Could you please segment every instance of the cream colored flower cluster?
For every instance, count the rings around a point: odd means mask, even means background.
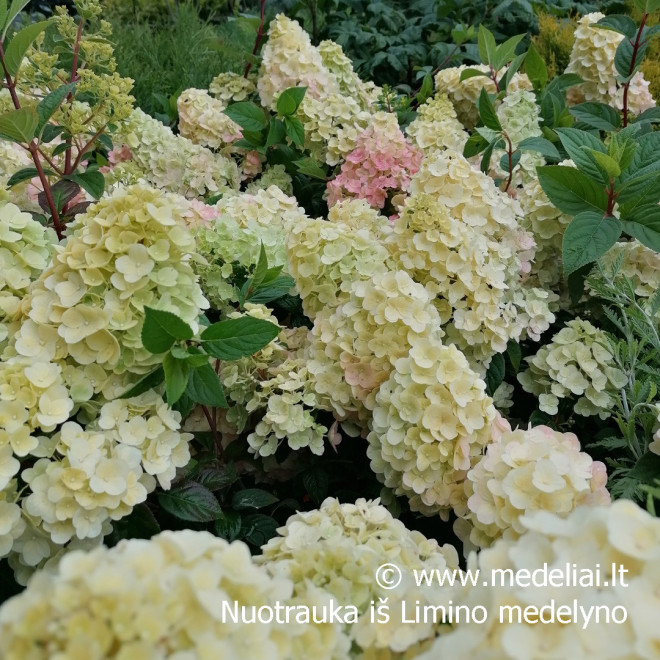
[[[188,444],[193,435],[178,433],[181,415],[169,409],[160,396],[153,391],[131,400],[117,400],[106,404],[101,408],[98,420],[85,428],[72,421],[65,422],[52,439],[57,455],[40,459],[30,468],[23,470],[21,477],[29,485],[31,492],[24,500],[23,507],[26,513],[49,534],[55,544],[64,545],[74,537],[81,539],[102,537],[105,523],[110,519],[117,520],[129,514],[135,505],[143,502],[156,485],[156,478],[162,487],[168,489],[177,467],[183,467],[190,459]]]
[[[308,367],[314,378],[317,393],[328,396],[337,416],[343,419],[351,415],[366,421],[366,410],[373,410],[378,389],[388,378],[398,358],[407,356],[415,341],[430,342],[442,336],[439,316],[432,304],[432,298],[422,285],[415,282],[404,270],[388,271],[374,275],[371,279],[353,282],[347,301],[334,308],[326,308],[317,313],[314,324]]]
[[[263,456],[273,455],[280,444],[285,441],[291,449],[296,450],[308,447],[313,454],[321,455],[324,451],[324,441],[329,429],[316,421],[315,410],[329,408],[323,398],[316,393],[312,377],[307,366],[307,353],[310,335],[306,328],[283,329],[282,338],[282,352],[275,352],[279,359],[270,363],[265,369],[265,377],[261,376],[253,397],[244,407],[248,414],[262,411],[263,415],[247,439],[251,452]]]
[[[221,150],[242,137],[241,128],[224,113],[226,107],[225,103],[212,97],[204,90],[190,88],[182,92],[178,98],[177,103],[179,118],[178,126],[180,135],[191,140],[195,144]]]
[[[22,211],[13,203],[0,203],[0,321],[14,316],[18,311],[19,306],[31,283],[38,278],[49,263],[57,243],[57,237],[53,229],[46,227],[32,218],[30,214]]]
[[[313,157],[332,166],[339,164],[345,157],[355,149],[359,135],[369,126],[371,117],[370,113],[362,109],[358,101],[351,97],[338,93],[331,93],[321,99],[306,96],[297,111],[297,117],[302,121],[305,131],[305,145]]]
[[[510,140],[514,149],[525,139],[542,136],[540,125],[540,109],[536,102],[534,92],[523,89],[518,89],[506,95],[497,107],[496,112],[503,130]],[[544,165],[545,161],[543,157],[537,153],[523,150],[518,167],[514,171],[513,183],[517,186],[527,183],[532,180],[536,179],[536,167]],[[501,177],[508,177],[508,173],[500,167],[500,159],[506,152],[502,149],[494,151],[491,162],[496,176]]]
[[[261,172],[259,177],[250,182],[246,187],[246,193],[254,194],[260,190],[266,190],[271,186],[275,186],[288,196],[293,196],[293,182],[291,176],[287,173],[284,165],[278,164],[274,165],[266,165]]]
[[[449,149],[462,153],[466,142],[469,136],[462,124],[458,121],[455,109],[446,93],[437,93],[418,108],[417,116],[409,125],[406,130],[407,134],[418,147],[422,149],[427,158],[432,158],[437,151]]]
[[[288,88],[302,86],[307,88],[306,96],[317,99],[341,92],[337,79],[324,64],[320,51],[312,45],[308,33],[295,21],[279,13],[270,24],[267,41],[262,51],[262,58],[257,87],[263,106],[275,110],[278,96]]]
[[[460,516],[466,512],[465,478],[468,470],[474,466],[491,437],[490,426],[496,415],[491,399],[485,394],[486,385],[470,368],[464,355],[453,345],[445,346],[437,339],[426,338],[415,341],[407,356],[398,359],[390,376],[376,394],[367,453],[371,461],[371,468],[382,481],[398,495],[407,494],[412,509],[428,514],[438,513],[446,520],[452,507]]]
[[[254,564],[247,546],[239,541],[229,544],[207,532],[185,530],[163,533],[150,540],[130,539],[111,549],[101,547],[87,553],[75,551],[62,560],[55,572],[39,572],[25,592],[5,604],[0,611],[0,655],[7,660],[69,658],[111,658],[153,660],[168,658],[220,658],[250,660],[293,660],[306,657],[305,648],[313,650],[315,657],[329,660],[337,639],[331,624],[318,625],[265,623],[246,624],[223,615],[223,608],[245,607],[249,618],[253,608],[271,607],[290,598],[292,590],[291,580],[268,576],[266,570]]]
[[[545,511],[523,516],[522,523],[528,531],[518,540],[501,540],[472,559],[467,566],[490,576],[493,570],[516,572],[534,570],[544,565],[564,571],[565,567],[574,567],[583,585],[589,582],[589,571],[593,577],[593,586],[583,586],[576,579],[568,586],[519,586],[505,578],[503,584],[483,586],[480,580],[475,587],[466,588],[464,598],[454,598],[454,605],[483,606],[489,615],[485,623],[460,623],[449,634],[439,637],[417,660],[433,660],[444,657],[470,658],[474,660],[524,660],[531,658],[590,660],[597,658],[607,660],[646,660],[656,657],[660,635],[655,614],[660,606],[660,521],[629,500],[618,500],[608,507],[579,507],[566,518]],[[514,608],[511,622],[505,608],[503,618],[496,615],[501,607]],[[585,614],[573,614],[575,606],[584,608]],[[530,614],[519,621],[517,609]],[[551,606],[554,611],[554,621],[549,621]]]
[[[422,605],[446,605],[451,601],[452,589],[426,586],[422,589],[417,587],[412,576],[415,569],[450,571],[458,568],[458,555],[451,545],[439,546],[436,541],[425,538],[421,533],[408,530],[377,501],[359,499],[353,504],[340,504],[337,499],[327,498],[319,509],[294,515],[262,549],[262,554],[255,559],[274,576],[293,580],[294,595],[305,601],[319,589],[341,603],[349,603],[357,608],[357,622],[345,625],[344,632],[353,644],[374,657],[414,657],[423,642],[436,636],[438,627],[431,622],[405,623],[401,615],[401,604],[405,599],[409,604],[417,601]],[[373,577],[379,566],[386,563],[393,563],[402,571],[402,583],[394,589],[388,590],[381,588]],[[391,618],[387,623],[372,622],[370,611],[371,602],[379,603],[378,598],[386,598]]]
[[[523,187],[519,189],[517,197],[524,213],[520,224],[532,233],[537,247],[531,267],[531,274],[541,287],[548,289],[555,288],[561,281],[563,276],[561,259],[563,235],[572,217],[562,212],[551,203],[542,189],[536,176],[525,183]],[[572,161],[563,161],[562,165],[572,164]]]
[[[435,85],[437,94],[446,94],[454,106],[458,119],[466,129],[471,130],[478,123],[479,115],[477,103],[480,94],[483,87],[490,94],[496,94],[495,84],[490,77],[480,76],[471,77],[461,81],[460,77],[462,72],[467,68],[476,69],[489,74],[488,65],[462,65],[458,67],[452,67],[439,71],[435,77]],[[511,93],[517,90],[532,90],[532,85],[526,74],[515,73],[512,77],[507,88],[507,93]],[[505,72],[501,70],[500,76]]]
[[[255,82],[252,77],[245,78],[243,75],[229,71],[218,74],[211,82],[209,88],[210,93],[226,105],[233,103],[244,101],[257,91]]]
[[[6,189],[6,185],[12,175],[22,169],[33,166],[30,155],[17,144],[3,139],[0,143],[0,203],[10,201],[17,205],[23,210],[41,212],[35,198],[37,193],[28,179],[12,187],[10,192]],[[5,91],[3,88],[0,92],[0,108],[2,108],[2,96]],[[6,112],[12,111],[7,106]]]
[[[454,527],[462,540],[472,546],[481,547],[488,546],[499,537],[514,539],[526,532],[521,517],[538,510],[564,516],[580,505],[609,505],[610,497],[606,488],[607,476],[605,464],[592,460],[588,453],[582,452],[578,437],[571,433],[561,433],[546,426],[512,430],[505,420],[499,419],[499,431],[487,447],[484,457],[467,473],[468,515]]]
[[[605,16],[601,13],[595,12],[584,16],[579,20],[575,35],[575,40],[566,71],[580,76],[584,82],[580,85],[569,88],[566,99],[573,104],[589,101],[602,102],[623,110],[624,86],[616,80],[618,75],[614,62],[617,48],[624,36],[612,30],[597,27],[593,25]],[[632,78],[628,94],[628,107],[633,114],[638,114],[656,105],[649,91],[649,82],[645,80],[642,72],[637,72]]]
[[[566,323],[565,327],[554,335],[550,343],[540,348],[536,355],[526,358],[530,367],[517,376],[525,390],[538,396],[540,409],[550,415],[557,414],[560,399],[578,396],[574,411],[583,416],[597,415],[603,420],[612,414],[616,392],[628,382],[627,377],[615,364],[606,334],[586,320],[576,318]]]
[[[487,365],[493,354],[505,350],[507,342],[528,336],[536,341],[555,318],[548,308],[549,296],[548,291],[525,286],[522,275],[529,271],[535,241],[519,225],[521,210],[517,202],[497,189],[492,179],[473,168],[467,160],[455,152],[445,151],[425,160],[420,170],[412,179],[410,193],[388,243],[393,255],[415,280],[421,282],[433,297],[449,339],[463,350],[474,367]]]
[[[147,115],[139,109],[135,109],[127,121],[121,124],[114,140],[117,145],[121,142],[130,147],[134,159],[128,163],[134,168],[138,167],[142,177],[157,187],[193,198],[231,190],[237,188],[239,179],[238,170],[234,162],[220,154],[216,154],[184,137],[174,135],[170,129],[157,120]],[[121,171],[124,166],[120,165],[116,168]]]
[[[46,354],[48,359],[70,357],[82,366],[95,363],[113,368],[117,374],[124,372],[142,373],[161,360],[144,349],[140,336],[144,305],[171,311],[187,322],[196,332],[200,310],[208,308],[190,264],[191,255],[195,252],[194,239],[186,228],[185,213],[189,212],[189,203],[181,197],[143,186],[135,186],[128,189],[119,189],[78,216],[65,246],[55,254],[52,264],[32,287],[23,308],[24,316],[33,323],[24,323],[15,337],[12,350],[27,357]]]
[[[340,93],[357,100],[364,110],[370,109],[379,99],[383,91],[371,81],[363,82],[355,72],[351,61],[344,53],[340,45],[330,40],[324,40],[319,44],[318,49],[322,62],[335,77],[338,83]]]
[[[622,258],[621,267],[619,273],[629,278],[633,283],[636,295],[642,298],[650,298],[660,287],[660,254],[641,244],[637,239],[626,242],[618,242],[601,258],[606,273],[610,272],[613,264]]]
[[[305,313],[312,321],[322,309],[336,306],[349,298],[351,287],[355,281],[370,279],[374,274],[386,272],[389,256],[388,251],[378,240],[378,236],[389,227],[386,219],[368,205],[367,201],[355,199],[339,202],[330,209],[328,221],[321,219],[307,219],[292,226],[288,234],[287,248],[290,273],[295,279],[297,291],[300,295]],[[355,217],[360,217],[361,223],[354,222]]]

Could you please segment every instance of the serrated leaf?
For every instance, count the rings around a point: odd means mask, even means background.
[[[304,148],[305,134],[304,127],[301,121],[297,118],[285,117],[284,122],[287,135],[295,145],[301,148]]]
[[[205,468],[200,471],[194,480],[212,491],[216,491],[221,490],[230,486],[236,482],[238,478],[235,466],[232,462],[219,469],[215,468]]]
[[[486,391],[489,396],[492,396],[494,392],[503,381],[505,374],[505,363],[503,355],[500,353],[496,353],[493,357],[486,373],[485,380],[487,388]]]
[[[279,501],[274,495],[262,489],[252,488],[235,492],[232,501],[232,507],[238,510],[245,509],[258,509],[267,507]]]
[[[601,172],[593,161],[582,147],[586,147],[606,154],[606,148],[598,138],[588,132],[573,128],[557,128],[555,131],[567,153],[578,169],[588,176],[597,180],[601,180]]]
[[[307,89],[306,87],[292,87],[283,91],[278,98],[276,106],[278,114],[286,117],[294,114],[298,108],[304,97]]]
[[[240,533],[243,540],[259,548],[265,544],[276,535],[279,525],[275,519],[270,516],[256,513],[245,516],[241,522],[241,529]]]
[[[254,304],[267,304],[276,300],[287,294],[295,284],[294,278],[286,275],[280,275],[267,285],[263,285],[253,294],[249,297],[249,301]]]
[[[480,118],[486,127],[499,132],[502,131],[502,128],[491,100],[485,88],[482,88],[478,101],[478,106]]]
[[[633,19],[629,16],[617,14],[606,16],[594,24],[592,22],[591,26],[615,31],[632,39],[637,33],[637,27]]]
[[[238,538],[241,531],[241,517],[237,512],[231,511],[223,511],[216,519],[214,527],[215,527],[215,534],[219,537],[231,542]]]
[[[37,112],[39,119],[35,134],[40,135],[42,131],[45,127],[48,121],[67,96],[71,92],[75,89],[76,82],[63,85],[52,92],[42,99],[37,106]]]
[[[642,207],[638,213],[622,221],[622,227],[624,232],[640,241],[643,244],[656,252],[660,252],[660,208],[655,204],[648,207]]]
[[[261,108],[252,102],[240,102],[231,105],[224,110],[224,113],[237,124],[246,131],[259,132],[265,128],[267,124],[266,118]]]
[[[327,175],[324,169],[311,157],[307,157],[293,162],[293,163],[301,174],[304,174],[313,178],[325,181],[327,179]]]
[[[579,121],[599,130],[606,131],[614,131],[621,125],[621,119],[619,113],[613,108],[603,103],[591,102],[587,102],[570,107],[570,113]]]
[[[589,154],[606,173],[610,180],[618,177],[621,173],[621,169],[616,161],[608,155],[594,149],[586,148],[586,150]]]
[[[531,151],[539,153],[543,156],[550,159],[556,160],[560,160],[560,155],[557,149],[549,140],[539,137],[530,137],[522,140],[518,145],[518,149],[525,151]]]
[[[23,108],[0,115],[0,136],[15,142],[29,144],[34,137],[38,121],[38,116],[35,108]]]
[[[303,475],[303,484],[313,503],[318,507],[328,495],[329,485],[329,480],[327,471],[319,467],[315,467],[306,471]]]
[[[157,310],[145,305],[144,310],[145,317],[142,328],[141,335],[143,346],[152,353],[163,353],[169,350],[176,340],[190,340],[193,336],[193,332],[189,325],[173,313],[163,310]]]
[[[129,399],[140,395],[160,385],[165,380],[164,371],[162,366],[159,366],[155,369],[141,378],[141,379],[117,398],[124,399]]]
[[[26,53],[37,36],[47,28],[50,24],[50,20],[29,24],[14,35],[8,46],[6,47],[4,64],[7,71],[10,75],[15,77],[19,70],[21,64]]]
[[[576,215],[584,211],[592,211],[603,212],[607,209],[608,199],[604,189],[584,174],[571,167],[554,165],[541,167],[537,169],[539,180],[543,190],[553,204],[560,210],[570,215]]]
[[[187,384],[186,392],[195,402],[205,406],[227,408],[228,406],[220,379],[211,365],[207,362],[205,365],[192,369]]]
[[[89,171],[68,175],[64,179],[75,182],[95,199],[97,200],[101,198],[105,189],[105,179],[102,173],[96,170]]]
[[[186,390],[190,376],[191,368],[186,361],[177,359],[168,352],[163,359],[163,366],[165,381],[165,386],[168,405],[171,407],[180,399]]]
[[[558,93],[563,94],[564,91],[569,88],[583,83],[584,81],[579,75],[572,73],[566,73],[558,76],[550,81],[546,89],[547,93]]]
[[[201,336],[205,350],[212,355],[222,360],[235,360],[241,357],[251,355],[263,348],[273,340],[280,333],[280,327],[266,320],[246,316],[240,318],[221,321],[210,326],[202,332]]]
[[[643,483],[652,484],[660,477],[660,456],[652,452],[648,452],[642,456],[628,474],[628,478],[633,478]]]
[[[566,229],[564,234],[562,246],[562,256],[564,273],[568,275],[585,265],[594,262],[606,253],[620,237],[622,230],[621,222],[617,218],[593,211],[585,211],[576,215]]]
[[[190,522],[212,522],[222,515],[222,510],[218,501],[209,489],[195,482],[188,482],[182,486],[175,488],[168,492],[159,493],[158,499],[160,506],[166,511],[178,519]]]

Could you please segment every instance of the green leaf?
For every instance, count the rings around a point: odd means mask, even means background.
[[[267,304],[280,298],[287,294],[291,288],[296,284],[292,277],[285,275],[280,275],[267,285],[263,285],[253,294],[249,298],[249,302],[256,304]]]
[[[130,514],[121,518],[120,520],[114,521],[112,525],[113,529],[110,535],[105,537],[104,542],[107,545],[114,545],[124,539],[150,539],[161,531],[160,526],[153,514],[146,503],[142,503],[135,506]]]
[[[599,130],[608,131],[614,131],[621,125],[621,119],[619,113],[613,108],[602,103],[592,102],[587,102],[570,107],[571,114],[579,121]]]
[[[467,79],[474,77],[478,77],[480,76],[489,78],[488,73],[481,71],[477,69],[470,68],[466,68],[461,72],[460,77],[461,82]]]
[[[23,108],[0,115],[0,136],[15,142],[29,144],[34,137],[38,122],[38,116],[36,110],[31,108]]]
[[[585,265],[594,262],[607,252],[620,237],[622,230],[621,222],[617,218],[593,211],[585,211],[576,215],[566,229],[563,237],[562,254],[564,273],[568,275]]]
[[[234,360],[251,355],[268,345],[280,332],[280,327],[266,320],[246,316],[241,318],[224,320],[210,326],[202,332],[201,337],[205,350],[215,357],[225,360]]]
[[[277,103],[277,113],[285,117],[293,115],[297,110],[305,95],[307,88],[305,87],[292,87],[283,91],[278,98]]]
[[[509,157],[508,153],[504,153],[500,159],[500,168],[508,173],[510,172],[509,167]],[[519,162],[521,157],[521,150],[517,150],[512,153],[511,158],[511,170],[515,169]]]
[[[657,203],[641,206],[637,213],[631,216],[625,218],[622,222],[623,231],[638,240],[646,246],[657,252],[660,252],[660,208]]]
[[[648,42],[642,42],[639,46],[635,55],[635,66],[631,67],[633,61],[634,47],[632,42],[628,39],[623,38],[616,50],[614,61],[615,67],[622,79],[628,80],[637,69],[641,63],[644,57]]]
[[[247,131],[258,132],[264,129],[267,124],[266,118],[261,108],[252,102],[240,102],[231,105],[224,110],[224,114],[228,116],[237,124]]]
[[[178,519],[190,522],[212,522],[222,515],[222,510],[218,501],[209,489],[195,482],[188,482],[182,486],[175,488],[168,492],[161,492],[158,497],[158,502],[163,509]]]
[[[504,356],[500,353],[496,353],[493,357],[486,373],[485,381],[487,386],[486,393],[491,397],[495,391],[503,381],[505,374],[505,365]]]
[[[329,485],[328,475],[325,469],[318,467],[314,467],[307,470],[303,475],[303,484],[313,503],[318,507],[328,495]]]
[[[510,340],[507,345],[506,354],[510,361],[513,368],[516,373],[519,371],[522,358],[522,351],[520,346],[516,341]]]
[[[301,121],[296,118],[285,117],[284,122],[287,136],[289,137],[294,144],[302,149],[304,146],[305,136],[304,127]]]
[[[49,143],[65,131],[64,127],[60,126],[56,126],[51,124],[46,124],[41,132],[41,136],[40,141],[45,144]]]
[[[15,185],[23,181],[34,178],[39,175],[35,167],[28,167],[17,171],[10,177],[6,184],[7,187],[10,188]]]
[[[620,205],[632,205],[633,208],[625,208],[626,213],[631,213],[638,204],[650,186],[652,192],[657,189],[653,175],[660,173],[660,159],[658,155],[660,151],[660,132],[653,132],[638,140],[638,146],[628,166],[622,173],[620,180],[620,192],[617,200]]]
[[[593,264],[586,264],[573,272],[567,277],[567,286],[569,295],[571,302],[574,306],[579,303],[584,294],[586,277],[587,278],[593,269]]]
[[[186,361],[178,359],[167,353],[163,359],[163,368],[164,372],[167,401],[171,408],[181,397],[186,390],[190,376],[191,368]]]
[[[269,269],[267,255],[262,241],[260,244],[260,251],[257,263],[253,274],[251,278],[251,287],[255,288],[255,289],[259,287],[263,281]]]
[[[46,96],[37,106],[37,110],[39,121],[35,133],[39,136],[50,118],[67,96],[71,92],[75,89],[76,83],[68,83],[58,88]]]
[[[242,519],[241,528],[241,536],[243,540],[259,548],[276,535],[279,524],[275,519],[270,516],[256,513],[246,516]]]
[[[558,136],[564,148],[579,170],[588,176],[599,181],[603,174],[583,147],[606,153],[606,148],[598,138],[588,132],[573,128],[558,128],[554,130]]]
[[[543,190],[553,204],[560,210],[570,215],[576,215],[584,211],[606,212],[608,202],[608,198],[603,188],[598,185],[584,174],[571,167],[554,165],[537,168],[539,180]]]
[[[651,452],[648,452],[642,456],[628,474],[628,476],[644,483],[653,484],[660,476],[660,456]]]
[[[186,392],[195,402],[202,405],[214,407],[227,408],[228,406],[220,379],[211,365],[207,363],[203,366],[192,369],[190,375],[187,385]]]
[[[232,507],[238,510],[251,508],[255,509],[260,509],[271,505],[279,501],[277,497],[265,490],[254,488],[237,491],[232,498]]]
[[[155,369],[141,378],[141,379],[117,398],[124,399],[133,398],[159,386],[164,380],[164,371],[162,366],[159,366]]]
[[[478,33],[478,50],[481,61],[485,64],[492,64],[497,48],[495,39],[492,33],[481,23]]]
[[[608,155],[603,153],[600,151],[587,148],[586,150],[607,174],[607,175],[610,180],[618,177],[621,173],[621,169],[618,163],[613,158]]]
[[[633,19],[629,16],[618,14],[613,14],[600,19],[595,25],[591,23],[592,27],[597,27],[614,31],[624,35],[630,38],[634,38],[637,32],[637,27]]]
[[[195,478],[196,482],[199,483],[214,492],[228,487],[237,481],[238,477],[234,463],[228,463],[220,469],[214,468],[203,468]]]
[[[6,0],[0,0],[0,29],[1,31],[4,27],[7,16],[7,4]]]
[[[100,199],[104,193],[105,187],[105,179],[102,173],[96,170],[87,171],[69,175],[63,178],[76,183],[87,192],[95,199]]]
[[[487,146],[483,153],[481,161],[480,166],[481,171],[488,174],[490,167],[490,162],[494,149],[496,149],[504,146],[504,141],[501,139],[496,139]]]
[[[476,132],[467,140],[464,148],[463,155],[466,159],[476,155],[485,149],[489,144],[489,142]]]
[[[526,53],[522,53],[514,58],[510,63],[506,69],[506,71],[499,81],[499,86],[501,90],[506,91],[508,88],[509,84],[515,73],[519,70],[523,63],[525,59]]]
[[[532,137],[522,140],[518,145],[518,149],[525,151],[530,151],[537,152],[549,159],[558,160],[560,159],[560,155],[557,149],[549,140],[539,137]]]
[[[8,13],[6,15],[6,21],[3,26],[2,31],[0,36],[3,38],[5,37],[8,29],[11,25],[14,20],[23,9],[28,5],[30,0],[12,0]],[[6,5],[6,0],[5,1],[5,7]]]
[[[193,336],[193,332],[189,325],[173,313],[162,310],[158,310],[145,306],[144,311],[145,317],[142,329],[141,336],[143,346],[149,351],[156,354],[168,351],[173,345],[176,340],[190,340]]]
[[[481,120],[486,127],[496,131],[502,131],[502,128],[491,100],[485,88],[482,88],[478,102],[478,107]]]
[[[525,33],[508,38],[505,42],[498,46],[497,46],[494,54],[492,66],[496,71],[500,69],[514,58],[516,48],[520,42],[525,36]]]
[[[416,100],[419,105],[423,104],[433,93],[433,82],[430,74],[424,76],[422,84],[419,91],[416,96]]]
[[[37,36],[42,32],[50,25],[50,20],[43,21],[29,24],[14,35],[11,41],[5,51],[5,68],[10,75],[15,77],[26,53]]]
[[[584,81],[579,75],[572,73],[566,73],[558,76],[550,81],[546,89],[547,93],[553,93],[563,94],[564,91],[569,88],[583,83]]]
[[[635,123],[640,123],[646,121],[653,123],[660,123],[660,107],[653,107],[648,109],[639,115],[635,119]]]
[[[275,117],[272,117],[269,124],[269,129],[265,145],[267,147],[284,142],[286,134],[284,123],[279,119]]]
[[[311,157],[305,157],[305,158],[294,161],[292,161],[300,173],[311,177],[317,179],[325,181],[327,179],[327,175],[324,169]]]
[[[525,72],[532,83],[535,90],[542,90],[546,85],[548,76],[547,71],[547,66],[532,43],[530,45],[525,60]]]
[[[215,534],[219,537],[231,542],[237,539],[241,531],[241,517],[236,511],[224,511],[216,518],[215,525]]]

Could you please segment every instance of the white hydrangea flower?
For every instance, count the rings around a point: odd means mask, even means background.
[[[617,80],[618,74],[614,63],[616,51],[624,36],[612,30],[599,28],[593,25],[605,16],[602,12],[594,12],[585,15],[579,20],[575,34],[575,39],[566,73],[574,73],[580,76],[584,82],[567,90],[567,100],[571,105],[589,101],[601,102],[623,110],[624,86]],[[642,72],[636,72],[632,78],[628,94],[628,108],[635,116],[656,105],[649,91],[649,82],[645,80]]]
[[[266,570],[254,564],[247,546],[239,541],[230,544],[205,531],[162,532],[151,540],[127,540],[112,549],[100,547],[87,552],[76,551],[63,558],[53,572],[38,572],[24,593],[4,604],[0,610],[0,655],[7,660],[24,660],[27,648],[33,659],[92,657],[140,658],[144,660],[167,658],[227,658],[247,660],[297,660],[307,657],[310,650],[319,658],[331,660],[335,647],[341,648],[346,642],[331,624],[268,623],[249,625],[222,615],[224,605],[252,608],[271,607],[290,598],[293,585],[290,579],[269,576]]]
[[[345,625],[344,630],[351,642],[364,652],[377,653],[379,657],[413,657],[427,640],[434,638],[441,631],[431,622],[407,623],[401,620],[401,601],[411,603],[416,600],[425,605],[447,604],[451,600],[452,590],[428,586],[419,590],[412,577],[414,569],[451,570],[458,568],[458,555],[451,545],[439,546],[436,541],[425,538],[421,533],[407,530],[401,522],[395,519],[378,501],[357,500],[354,504],[340,504],[335,498],[327,498],[319,509],[294,515],[263,548],[256,561],[265,566],[271,575],[289,578],[294,582],[294,596],[304,601],[319,590],[334,598],[336,602],[354,605],[358,613],[358,622]],[[373,577],[380,565],[393,562],[402,570],[402,583],[392,591],[381,588]],[[370,607],[372,602],[379,603],[378,598],[387,598],[391,620],[387,623],[375,623],[371,621]],[[412,655],[398,656],[407,652]]]
[[[508,539],[517,538],[527,531],[522,520],[525,515],[540,510],[564,516],[580,505],[609,505],[610,497],[606,488],[607,476],[605,464],[592,460],[588,453],[582,452],[578,438],[573,433],[560,433],[546,426],[537,426],[532,428],[500,431],[496,440],[487,446],[485,454],[467,474],[468,513],[454,527],[468,547],[485,547],[501,536]],[[508,426],[503,419],[499,425]]]
[[[464,483],[468,469],[473,467],[491,438],[490,425],[497,415],[491,399],[485,394],[486,385],[470,368],[464,355],[454,346],[443,346],[440,341],[429,338],[417,338],[407,356],[398,359],[388,380],[381,386],[376,395],[367,454],[371,460],[372,469],[382,481],[398,495],[405,494],[410,498],[411,508],[427,514],[438,513],[446,520],[451,507],[461,515],[467,510]]]
[[[242,75],[232,72],[224,72],[217,75],[212,81],[209,87],[209,92],[226,105],[233,103],[244,101],[251,95],[256,93],[256,85],[254,81],[251,77],[246,78]]]
[[[518,374],[518,380],[526,391],[538,396],[540,409],[550,415],[556,415],[560,399],[578,397],[574,410],[582,416],[597,415],[604,420],[612,414],[614,401],[617,391],[627,383],[627,377],[615,364],[606,334],[584,319],[576,318],[566,323],[565,327],[552,337],[552,341],[543,347],[533,356],[526,358],[530,368]]]

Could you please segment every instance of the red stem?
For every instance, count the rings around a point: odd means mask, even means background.
[[[640,26],[637,33],[635,41],[633,45],[633,51],[628,75],[629,79],[632,75],[635,68],[636,60],[639,48],[642,44],[640,42],[643,30],[649,13],[644,13]],[[628,124],[628,98],[629,88],[631,80],[628,80],[624,85],[623,108],[623,125],[625,128]]]
[[[50,185],[43,169],[39,156],[38,147],[36,141],[31,140],[28,145],[29,150],[40,180],[51,214],[57,235],[60,240],[64,237],[63,227],[60,221],[58,210],[51,192]],[[0,41],[0,61],[14,107],[17,110],[21,109],[20,102],[16,93],[16,80],[12,80],[5,63],[5,56],[2,43]]]
[[[508,192],[512,181],[513,170],[512,163],[513,147],[509,137],[506,133],[503,133],[508,145],[507,149],[508,161],[508,167],[509,175],[508,180],[504,189],[504,192]]]
[[[253,56],[256,56],[263,36],[263,31],[265,16],[265,10],[266,0],[261,0],[260,23],[257,33],[254,47],[252,53]],[[252,61],[249,61],[245,69],[244,74],[244,78],[248,79],[247,78],[252,66]]]
[[[498,93],[501,91],[497,79],[497,74],[495,70],[493,69],[492,65],[489,65],[490,70],[491,74],[491,78],[493,81],[495,85],[496,91]]]

